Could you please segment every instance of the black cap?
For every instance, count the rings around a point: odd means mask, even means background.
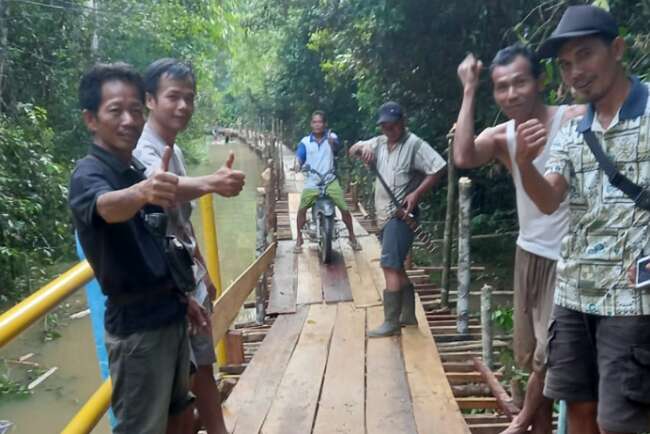
[[[561,46],[565,42],[570,39],[584,36],[600,34],[615,38],[618,34],[618,27],[616,22],[610,13],[601,8],[589,5],[569,6],[564,13],[558,25],[549,38],[543,42],[538,51],[538,56],[541,58],[555,57]]]
[[[381,124],[385,122],[395,122],[401,120],[403,117],[403,113],[402,109],[398,103],[391,101],[385,103],[379,108],[378,112],[378,116],[377,125]]]

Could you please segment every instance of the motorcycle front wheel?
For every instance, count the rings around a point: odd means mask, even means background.
[[[321,262],[328,265],[332,259],[332,244],[334,233],[334,220],[333,215],[329,217],[322,214],[319,215],[320,225],[319,250]]]

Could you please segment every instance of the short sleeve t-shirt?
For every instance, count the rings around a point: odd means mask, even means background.
[[[92,145],[87,156],[79,160],[73,172],[70,184],[69,201],[75,227],[78,232],[79,240],[86,256],[104,293],[108,296],[105,317],[105,327],[110,334],[125,335],[138,331],[157,328],[182,319],[185,314],[185,304],[181,303],[177,294],[169,292],[174,286],[160,242],[146,228],[143,215],[138,213],[128,221],[109,224],[98,214],[96,206],[97,200],[102,194],[127,188],[144,179],[144,167],[135,159],[129,167],[105,149]],[[125,305],[116,304],[113,297],[127,294],[150,293],[166,290],[160,298],[145,305],[136,303]],[[159,207],[147,206],[142,212],[163,212]]]
[[[397,200],[401,203],[407,195],[415,190],[426,176],[435,174],[446,166],[446,162],[428,143],[411,132],[407,130],[397,144],[392,150],[389,149],[387,139],[385,135],[378,136],[362,143],[374,152],[377,170],[396,196]],[[397,210],[393,204],[389,195],[378,179],[375,183],[375,206],[377,219],[379,227],[383,227],[393,216]]]

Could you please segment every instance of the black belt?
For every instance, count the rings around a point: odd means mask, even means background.
[[[144,292],[127,293],[110,295],[108,298],[111,303],[117,305],[128,305],[137,303],[148,304],[153,303],[160,300],[160,297],[170,295],[177,292],[176,288],[164,288],[162,289],[152,290]]]

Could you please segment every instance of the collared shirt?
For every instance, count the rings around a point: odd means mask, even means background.
[[[197,259],[195,254],[197,246],[194,230],[191,221],[191,215],[195,205],[191,202],[182,202],[166,210],[168,217],[167,233],[176,237],[188,250],[194,259],[193,271],[197,285],[197,289],[193,295],[201,304],[208,295],[204,280],[206,270],[203,264]],[[166,144],[147,122],[135,150],[132,155],[145,165],[146,169],[145,173],[148,178],[154,171],[161,167],[162,158]],[[173,154],[169,164],[169,171],[179,176],[187,176],[182,150],[176,143],[173,147]]]
[[[144,304],[116,305],[112,300],[112,296],[142,293],[154,293],[161,290],[168,290],[174,287],[164,253],[161,240],[156,238],[146,226],[142,214],[138,213],[128,221],[109,224],[98,214],[96,205],[98,197],[105,193],[125,189],[144,179],[144,166],[134,159],[128,167],[114,155],[99,146],[91,145],[88,155],[78,162],[71,176],[69,202],[80,243],[102,289],[108,297],[105,319],[106,331],[116,335],[127,335],[133,332],[157,328],[182,319],[185,314],[185,305],[180,302],[176,294],[168,293],[157,300]],[[161,208],[147,205],[142,211],[146,213],[162,212]]]
[[[647,188],[650,184],[650,106],[648,102],[648,85],[633,77],[630,92],[611,124],[606,129],[601,126],[592,105],[582,118],[570,121],[559,132],[551,148],[551,156],[546,166],[546,174],[558,173],[564,176],[569,186],[570,215],[569,230],[562,242],[561,257],[558,262],[555,304],[586,313],[606,316],[621,315],[650,315],[650,289],[644,288],[638,289],[630,286],[627,280],[627,271],[641,256],[650,254],[648,226],[650,222],[650,213],[634,206],[634,202],[611,184],[584,140],[582,132],[592,129],[604,150],[624,174],[634,182]]]
[[[335,169],[335,165],[334,158],[339,148],[339,143],[338,136],[330,130],[326,130],[319,141],[311,132],[308,136],[303,137],[297,147],[296,156],[301,165],[306,163],[313,169],[323,175],[330,171]],[[305,176],[304,189],[316,189],[320,180],[315,174],[310,173]],[[332,144],[329,143],[328,137],[332,138]]]
[[[416,190],[425,177],[437,173],[446,166],[446,162],[428,143],[411,132],[406,130],[393,149],[389,151],[387,138],[384,134],[362,142],[364,146],[373,151],[378,172],[386,182],[400,203],[405,199],[406,195]],[[375,183],[375,205],[376,215],[379,227],[383,227],[393,216],[396,210],[389,195],[378,179]]]

